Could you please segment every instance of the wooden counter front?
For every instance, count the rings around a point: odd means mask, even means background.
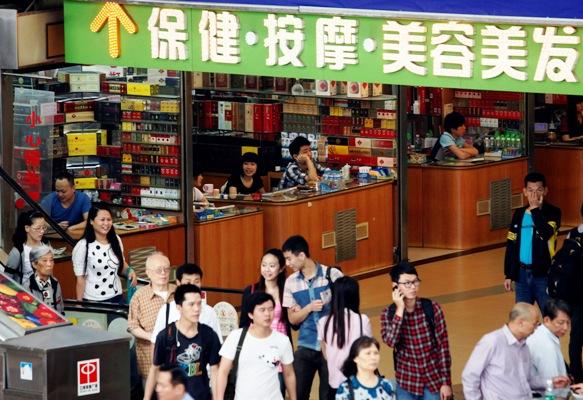
[[[195,241],[194,245],[195,253],[195,262],[204,270],[203,286],[237,289],[241,289],[259,279],[261,260],[265,249],[270,248],[263,245],[263,239],[264,233],[263,229],[264,219],[263,211],[256,212],[202,222],[198,222],[193,225]],[[220,300],[225,300],[238,305],[241,296],[218,295],[208,292],[209,304],[214,304]]]
[[[507,228],[490,230],[490,214],[477,216],[477,202],[490,199],[490,182],[509,178],[511,182],[511,194],[518,194],[522,191],[523,179],[527,172],[527,158],[521,158],[478,165],[458,166],[410,165],[408,173],[410,180],[408,186],[409,209],[408,213],[410,246],[418,246],[447,249],[464,250],[504,242],[507,232]]]
[[[581,222],[581,216],[580,212],[583,199],[583,146],[559,145],[535,145],[534,162],[535,170],[544,174],[546,178],[549,190],[547,198],[549,202],[560,208],[562,212],[562,225],[578,226]]]
[[[146,230],[128,231],[117,231],[118,235],[122,238],[125,259],[129,262],[128,252],[137,248],[153,246],[168,256],[172,265],[179,265],[185,263],[185,226],[181,224],[160,227]],[[76,279],[73,272],[72,262],[70,257],[55,260],[54,276],[60,281],[64,298],[75,299],[75,287]]]
[[[394,226],[393,182],[380,182],[369,185],[357,187],[289,202],[272,202],[224,201],[230,203],[252,205],[263,209],[263,244],[265,249],[274,247],[279,248],[288,237],[299,234],[305,237],[310,246],[310,257],[326,265],[340,265],[345,273],[354,274],[362,273],[388,266],[393,264]],[[336,261],[336,247],[323,248],[323,233],[335,232],[335,217],[337,212],[356,208],[356,224],[368,223],[368,237],[357,241],[357,251],[356,258],[338,263]]]

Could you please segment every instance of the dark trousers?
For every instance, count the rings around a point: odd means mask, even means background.
[[[328,400],[335,400],[337,391],[337,388],[334,388],[330,386],[328,388],[329,392],[328,393]]]
[[[320,382],[319,391],[319,399],[323,400],[328,399],[328,395],[329,389],[327,364],[321,352],[302,347],[298,347],[295,352],[293,365],[296,377],[297,395],[297,400],[309,400],[312,383],[317,370]]]
[[[582,350],[583,346],[583,304],[570,304],[572,313],[571,329],[569,347],[570,370],[574,378],[574,382],[583,382]]]

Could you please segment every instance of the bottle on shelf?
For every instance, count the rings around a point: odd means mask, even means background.
[[[423,144],[421,136],[418,134],[415,135],[414,148],[416,152],[419,152],[423,150]]]
[[[490,152],[492,148],[492,140],[490,136],[488,135],[487,134],[484,138],[483,143],[484,141],[484,151],[486,152]]]
[[[544,399],[547,400],[555,400],[556,398],[554,391],[554,388],[552,379],[550,379],[546,381],[546,389],[544,395]]]

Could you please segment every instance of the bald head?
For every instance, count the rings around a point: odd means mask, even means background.
[[[168,257],[161,252],[154,252],[148,256],[145,263],[146,269],[156,268],[159,266],[170,266],[170,262]]]
[[[540,312],[538,308],[533,305],[527,303],[519,302],[514,305],[509,315],[508,327],[515,337],[519,340],[525,339],[533,333],[536,328],[540,323]]]
[[[152,284],[160,289],[160,286],[166,286],[169,281],[171,271],[170,262],[167,256],[160,252],[156,252],[147,257],[145,264],[146,268],[146,273]]]

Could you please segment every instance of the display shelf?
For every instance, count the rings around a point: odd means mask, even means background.
[[[150,142],[136,141],[132,141],[124,140],[123,143],[134,144],[152,145],[173,146],[180,146],[180,143],[166,143]]]

